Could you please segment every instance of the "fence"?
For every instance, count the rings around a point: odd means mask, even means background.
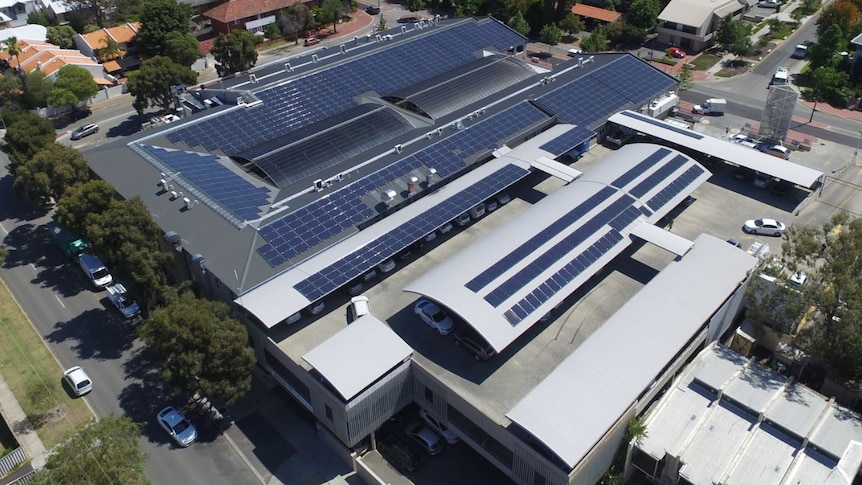
[[[0,477],[4,476],[16,468],[22,463],[28,459],[22,447],[18,447],[12,452],[0,459]]]

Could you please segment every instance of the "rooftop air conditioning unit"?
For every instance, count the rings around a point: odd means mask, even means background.
[[[167,187],[167,183],[166,179],[163,178],[159,180],[158,185],[160,187],[163,189],[166,189]]]
[[[252,83],[258,83],[257,78],[255,74],[250,74],[249,77],[249,81]]]
[[[324,188],[324,184],[322,180],[320,179],[318,179],[314,181],[314,187],[317,192],[322,191]]]
[[[403,148],[401,144],[396,144],[394,148],[396,153],[400,154],[401,153]]]
[[[402,34],[406,34],[407,32],[407,27],[405,26],[401,26],[401,30]]]
[[[342,53],[346,53],[347,51],[346,45],[344,44],[340,44],[340,50]]]
[[[379,34],[376,35],[376,39],[379,43],[380,42],[385,39],[383,37]]]
[[[443,128],[438,128],[437,130],[437,134],[441,136],[443,135]]]
[[[194,205],[189,198],[185,198],[185,197],[181,200],[183,200],[184,207],[186,210],[190,210],[193,206]]]
[[[434,132],[430,132],[426,133],[426,139],[431,139],[433,136]]]
[[[292,67],[290,63],[288,62],[284,64],[285,71],[288,73],[292,72]]]
[[[178,195],[176,191],[171,191],[170,194],[170,200],[172,200],[172,201],[177,199]]]
[[[383,200],[386,205],[389,206],[396,197],[397,195],[396,191],[392,189],[388,189],[383,192]]]
[[[313,54],[312,57],[312,62],[314,63],[318,63],[319,61],[317,54]]]

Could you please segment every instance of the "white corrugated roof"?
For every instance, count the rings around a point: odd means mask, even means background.
[[[623,251],[632,241],[628,234],[638,225],[657,222],[709,177],[709,173],[692,160],[672,149],[650,144],[631,144],[621,148],[572,182],[547,196],[517,217],[406,286],[405,291],[416,293],[437,301],[474,327],[498,353],[503,350],[564,299]],[[583,242],[571,248],[568,241],[595,216],[618,200],[627,201],[626,208],[634,207],[639,210],[650,202],[657,206],[617,233],[605,223],[587,229],[593,230]],[[690,169],[699,175],[685,183],[681,191],[660,204],[651,198]],[[535,296],[538,291],[544,292],[543,302],[537,305],[516,323],[512,323],[511,314],[519,305]],[[538,234],[570,214],[575,214],[577,219],[546,239],[534,241]],[[575,208],[603,190],[611,194],[587,211]],[[586,252],[594,259],[577,272],[564,269],[577,258]],[[622,235],[614,242],[608,243],[603,253],[587,249],[607,235]],[[636,169],[638,163],[656,156],[655,164],[640,172]],[[469,288],[474,279],[485,281],[490,272],[496,274],[478,289]],[[618,179],[633,170],[638,173],[625,181],[623,187],[613,187],[611,183],[624,183]],[[658,171],[672,162],[679,164],[677,168],[664,175]],[[496,294],[511,293],[495,306]],[[546,292],[548,280],[554,281],[554,289]],[[550,262],[536,264],[547,255],[551,255]],[[641,197],[632,198],[631,191],[636,191]],[[499,289],[508,286],[512,288],[503,292]]]
[[[669,123],[630,111],[613,114],[608,121],[697,151],[787,181],[805,188],[811,189],[823,176],[823,172],[797,164],[788,160],[781,159],[744,146],[689,130],[684,130]]]
[[[513,408],[505,415],[538,439],[573,468],[651,384],[678,352],[719,308],[756,265],[757,260],[720,239],[707,235],[696,238],[694,248],[681,260],[673,262],[640,291]]]
[[[683,256],[693,247],[693,242],[680,236],[662,228],[649,224],[641,224],[632,231],[632,234],[651,243],[679,256]]]
[[[672,0],[662,11],[657,18],[661,21],[672,22],[688,26],[700,27],[711,21],[713,14],[731,7],[733,10],[743,7],[738,0],[726,0],[719,2],[712,0]]]
[[[304,355],[303,359],[318,371],[336,390],[345,400],[349,400],[412,355],[413,349],[386,325],[370,314],[361,317],[333,336]]]

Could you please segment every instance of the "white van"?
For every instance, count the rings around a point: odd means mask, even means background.
[[[113,282],[112,276],[106,267],[97,256],[84,253],[79,258],[79,262],[81,267],[85,274],[94,286],[98,289],[105,288]]]
[[[788,84],[789,75],[788,71],[786,67],[779,67],[773,76],[772,81],[771,79],[770,85],[784,85]]]

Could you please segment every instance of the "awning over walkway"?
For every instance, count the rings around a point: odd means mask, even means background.
[[[815,189],[823,176],[822,172],[790,161],[781,159],[735,143],[698,133],[642,114],[627,110],[612,115],[608,121],[631,129],[722,160],[763,173],[811,190]]]

